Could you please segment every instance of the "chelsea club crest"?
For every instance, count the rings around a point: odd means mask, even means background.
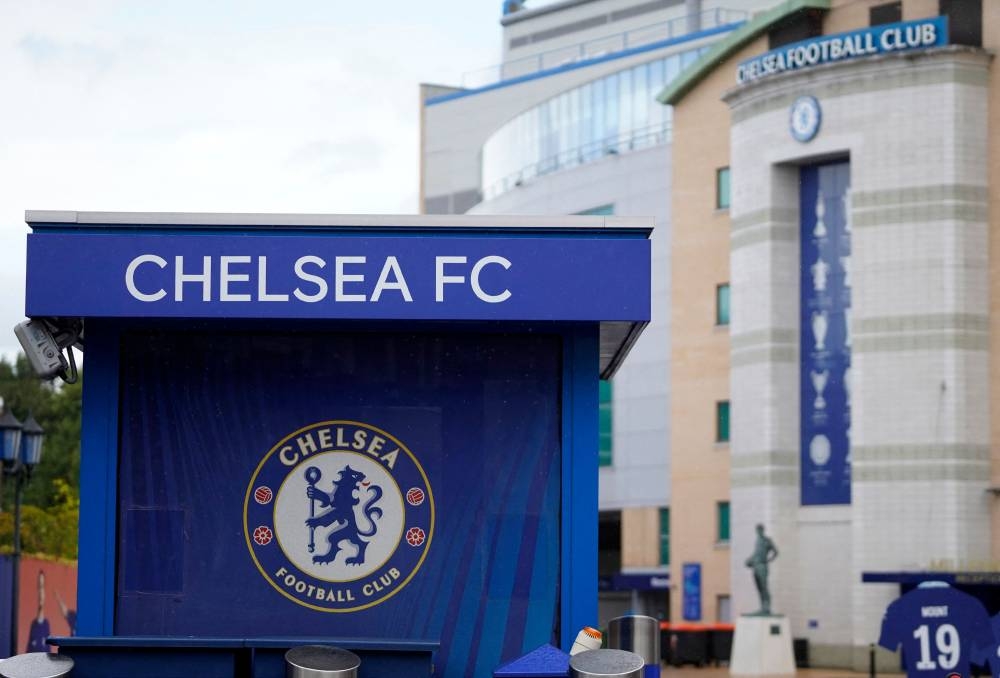
[[[353,612],[379,604],[401,590],[418,571],[430,547],[434,528],[434,502],[430,484],[418,460],[402,442],[384,431],[364,423],[349,421],[325,421],[308,426],[285,437],[267,452],[249,480],[244,503],[244,530],[249,554],[262,574],[279,593],[304,606],[324,612]]]

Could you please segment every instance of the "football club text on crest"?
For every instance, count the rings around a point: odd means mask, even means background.
[[[434,526],[434,500],[426,474],[415,456],[403,443],[385,431],[361,422],[334,420],[309,425],[285,437],[267,452],[250,478],[244,501],[244,529],[248,550],[259,571],[278,592],[295,602],[312,609],[329,612],[353,612],[379,604],[401,590],[418,571],[430,547]]]

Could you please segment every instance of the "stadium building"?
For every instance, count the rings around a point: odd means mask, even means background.
[[[670,544],[670,228],[668,218],[670,206],[672,111],[656,102],[656,95],[681,75],[715,43],[743,24],[754,10],[774,3],[762,1],[721,3],[708,0],[564,0],[531,9],[507,2],[502,20],[502,64],[466,74],[464,87],[421,85],[421,208],[424,213],[637,215],[656,217],[653,245],[653,320],[614,379],[601,388],[600,555],[603,621],[628,609],[663,617],[668,615]]]
[[[754,549],[754,524],[763,523],[780,551],[770,574],[775,609],[789,616],[794,636],[807,639],[813,665],[866,668],[869,643],[877,642],[883,610],[900,593],[927,579],[943,579],[978,596],[995,615],[1000,609],[1000,304],[1000,75],[993,56],[1000,45],[1000,3],[989,0],[790,0],[757,15],[719,40],[658,95],[673,112],[671,203],[670,283],[671,381],[671,576],[683,593],[672,600],[673,619],[723,619],[758,608],[753,579],[744,562]],[[887,654],[880,661],[898,670],[898,659]]]

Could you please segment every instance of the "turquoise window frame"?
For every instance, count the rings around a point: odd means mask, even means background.
[[[599,466],[605,467],[613,465],[613,389],[610,381],[602,380],[599,383]]]
[[[729,282],[716,285],[716,317],[715,321],[717,326],[728,326],[730,322],[731,296],[730,286]]]
[[[730,401],[716,401],[716,442],[721,443],[727,443],[730,439]]]
[[[730,167],[726,166],[716,170],[716,209],[730,209],[731,185],[731,178]]]
[[[597,215],[614,216],[614,204],[606,204],[578,212],[579,215]]]
[[[717,510],[717,543],[728,543],[730,540],[730,501],[719,501],[716,506]]]
[[[665,566],[670,564],[670,511],[669,507],[660,508],[660,564]]]

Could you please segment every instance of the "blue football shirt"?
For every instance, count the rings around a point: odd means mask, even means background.
[[[983,663],[994,644],[991,622],[984,607],[975,597],[947,586],[914,589],[894,601],[887,609],[882,623],[879,645],[894,651],[901,645],[909,678],[946,678],[953,673],[969,676],[970,662]]]
[[[989,657],[989,663],[993,678],[1000,678],[1000,612],[992,620],[992,626],[994,641]]]

